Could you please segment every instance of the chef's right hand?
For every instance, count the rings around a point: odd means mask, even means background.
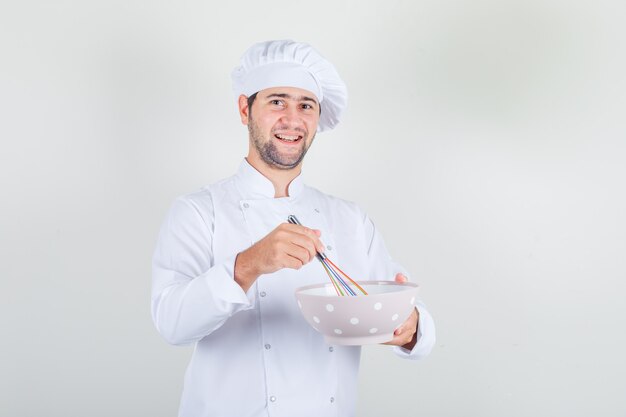
[[[299,225],[287,223],[283,223],[259,241],[246,250],[238,254],[235,263],[234,280],[246,291],[260,275],[274,272],[284,268],[299,269],[312,260],[318,252],[324,252],[324,248],[319,238],[322,233],[318,230],[309,228]]]

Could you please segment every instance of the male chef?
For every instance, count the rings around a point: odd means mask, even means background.
[[[336,127],[347,102],[347,89],[333,65],[308,44],[285,40],[257,43],[248,49],[231,75],[240,117],[249,134],[249,151],[234,175],[175,200],[161,229],[153,259],[151,310],[156,328],[171,345],[196,344],[186,372],[179,417],[346,417],[355,415],[357,379],[361,347],[328,344],[303,318],[294,295],[295,288],[329,280],[319,262],[313,262],[317,252],[323,252],[357,280],[407,280],[408,273],[392,260],[375,225],[356,204],[326,194],[306,184],[302,175],[303,159],[318,134]],[[428,355],[435,341],[434,322],[419,300],[409,316],[400,318],[392,339],[386,342],[398,357],[416,360]],[[302,225],[287,223],[288,215],[295,215]],[[215,141],[236,140],[220,137]]]

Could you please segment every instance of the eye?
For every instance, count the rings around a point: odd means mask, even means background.
[[[279,106],[283,104],[282,100],[274,99],[270,101],[270,104]]]
[[[305,103],[304,103],[301,105],[302,109],[307,110],[312,110],[314,108],[311,104]]]

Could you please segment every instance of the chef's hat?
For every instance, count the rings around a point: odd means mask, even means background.
[[[264,89],[274,87],[294,87],[304,89],[315,94],[321,106],[321,112],[318,127],[319,132],[333,128],[339,123],[341,115],[347,104],[347,89],[333,65],[323,57],[308,44],[296,42],[289,40],[278,40],[254,44],[242,56],[240,65],[234,69],[231,75],[233,84],[233,89],[236,95],[244,94],[248,97]]]

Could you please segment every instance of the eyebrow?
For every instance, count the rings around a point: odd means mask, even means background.
[[[317,101],[313,98],[306,96],[298,96],[294,97],[289,94],[285,93],[274,93],[267,96],[266,99],[272,98],[274,97],[290,99],[298,101],[310,101],[318,105]]]

